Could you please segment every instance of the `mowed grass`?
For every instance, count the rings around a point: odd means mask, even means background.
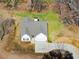
[[[52,37],[53,37],[52,33],[54,32],[58,32],[59,31],[63,28],[63,24],[61,23],[60,23],[59,19],[60,21],[58,14],[53,11],[49,11],[45,13],[40,13],[28,12],[17,12],[15,13],[17,17],[18,16],[22,18],[22,19],[26,17],[31,17],[29,18],[38,17],[41,19],[39,20],[48,21],[48,35],[49,41],[52,41]]]

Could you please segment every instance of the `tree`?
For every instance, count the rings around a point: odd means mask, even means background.
[[[19,2],[19,0],[6,0],[7,7],[13,8],[17,7],[17,6]]]
[[[62,50],[58,49],[60,50],[55,50],[51,51],[48,53],[44,54],[43,58],[41,59],[73,59],[73,57],[72,53],[71,53],[68,51]]]
[[[43,0],[31,0],[32,3],[31,8],[39,12],[43,10],[44,5],[42,4],[44,4]]]
[[[13,19],[6,19],[8,20],[3,20],[0,24],[0,37],[1,41],[4,37],[4,36],[12,32],[13,31],[14,31],[15,26],[14,28],[15,24],[15,20]],[[1,20],[0,19],[0,21],[1,21]]]

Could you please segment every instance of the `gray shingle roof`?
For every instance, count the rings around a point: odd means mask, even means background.
[[[33,21],[29,19],[28,21],[28,19],[24,19],[23,21],[22,19],[21,26],[21,36],[25,35],[23,34],[27,34],[31,37],[34,37],[40,33],[42,33],[46,35],[47,37],[47,22],[45,21]]]

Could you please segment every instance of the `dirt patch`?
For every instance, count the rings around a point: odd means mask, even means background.
[[[0,59],[5,59],[3,56],[3,55],[0,54]]]

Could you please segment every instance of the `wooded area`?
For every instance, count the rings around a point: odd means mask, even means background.
[[[0,3],[4,3],[6,7],[10,7],[8,8],[13,9],[19,8],[17,7],[23,3],[26,5],[28,6],[26,8],[28,9],[29,7],[29,11],[36,10],[38,12],[42,11],[42,10],[47,8],[49,4],[53,2],[55,0],[0,0]]]

